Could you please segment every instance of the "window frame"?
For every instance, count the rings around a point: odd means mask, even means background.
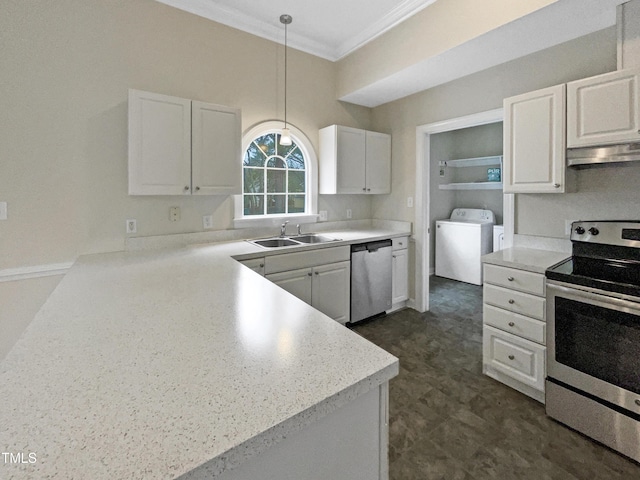
[[[305,199],[305,213],[284,214],[244,215],[244,183],[242,183],[242,194],[234,196],[234,228],[267,227],[279,225],[288,219],[292,223],[315,223],[318,218],[318,164],[316,152],[307,136],[295,126],[287,124],[290,130],[292,139],[300,149],[305,159],[305,182],[306,186]],[[253,141],[262,136],[275,133],[280,133],[283,127],[283,121],[266,121],[255,125],[245,132],[242,139],[242,156],[238,161],[243,162],[246,151]],[[244,167],[242,171],[244,176]]]

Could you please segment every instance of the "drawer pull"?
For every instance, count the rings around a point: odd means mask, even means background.
[[[636,405],[639,406],[640,406],[640,399],[636,399],[635,402]]]
[[[506,279],[511,282],[514,281],[514,277],[511,276]]]
[[[514,360],[515,356],[514,358],[514,355],[510,355],[508,356],[509,360]]]
[[[514,304],[515,302],[515,300],[511,299],[509,299],[508,302],[510,304]]]
[[[515,325],[515,323],[514,322],[510,322],[507,324],[511,327],[514,327]]]

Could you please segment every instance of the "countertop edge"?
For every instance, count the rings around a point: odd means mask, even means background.
[[[240,465],[251,458],[261,454],[287,437],[344,406],[364,394],[397,376],[399,372],[399,361],[396,357],[393,362],[375,373],[310,407],[288,418],[280,423],[234,447],[203,464],[189,471],[178,477],[179,480],[199,479],[219,475]]]
[[[518,269],[536,273],[543,274],[550,267],[571,256],[565,252],[535,249],[522,247],[514,247],[486,254],[481,257],[483,264],[488,264]]]

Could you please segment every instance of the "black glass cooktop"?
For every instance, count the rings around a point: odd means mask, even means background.
[[[569,283],[640,297],[640,262],[627,260],[573,256],[547,269],[545,276],[549,279]]]

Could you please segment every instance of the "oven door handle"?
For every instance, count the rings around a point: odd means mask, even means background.
[[[592,304],[628,313],[640,314],[640,303],[631,300],[632,297],[613,292],[609,292],[597,289],[591,289],[587,290],[580,287],[582,286],[547,280],[547,290],[558,296],[571,297],[578,298]]]

